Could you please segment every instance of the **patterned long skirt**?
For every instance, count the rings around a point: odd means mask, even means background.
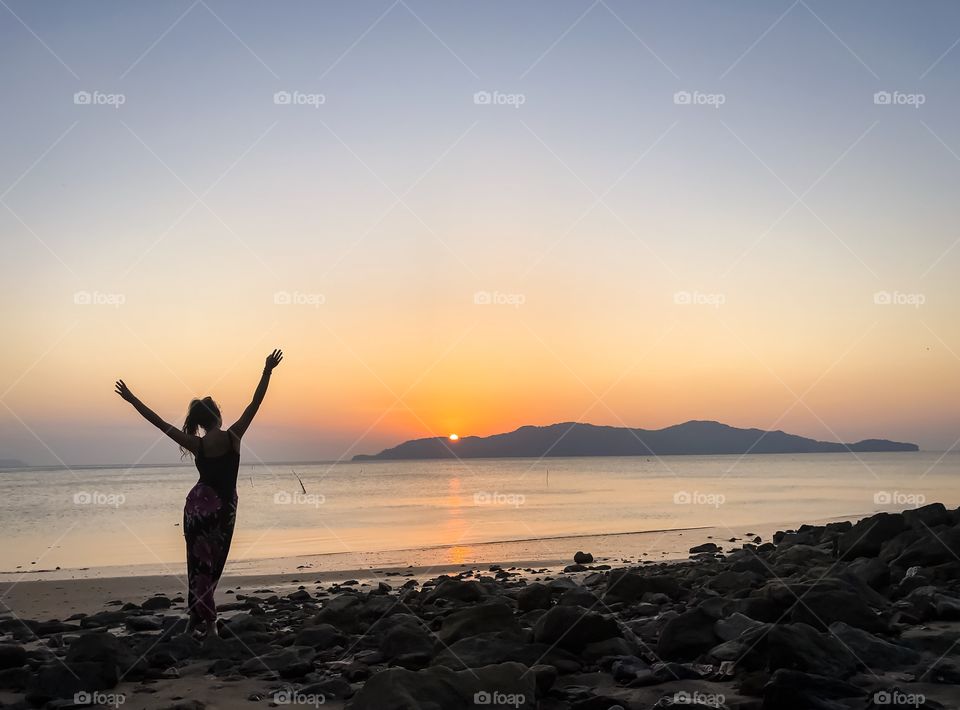
[[[217,616],[214,595],[228,556],[234,530],[237,506],[237,493],[233,491],[231,499],[226,500],[212,487],[199,481],[191,490],[187,496],[184,509],[183,528],[186,544],[188,580],[188,611],[192,623],[215,621]]]

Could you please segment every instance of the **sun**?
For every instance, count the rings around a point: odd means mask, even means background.
[[[451,433],[448,437],[450,441],[456,441],[459,439],[459,435],[455,433]]]

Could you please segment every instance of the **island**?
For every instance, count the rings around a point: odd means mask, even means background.
[[[410,440],[375,454],[359,454],[352,457],[354,461],[431,459],[575,457],[592,456],[642,456],[744,454],[907,452],[920,450],[916,444],[897,442],[884,439],[868,439],[850,443],[820,441],[780,431],[769,431],[753,428],[738,428],[714,421],[690,421],[656,430],[598,425],[574,422],[559,423],[546,426],[522,426],[514,431],[484,437],[472,436],[456,437],[433,437]]]

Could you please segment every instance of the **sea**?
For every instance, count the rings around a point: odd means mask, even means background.
[[[855,519],[880,511],[897,511],[939,501],[950,507],[960,506],[960,453],[920,452],[894,453],[498,459],[240,464],[237,527],[226,572],[239,575],[391,568],[414,566],[540,565],[568,563],[579,549],[606,560],[647,561],[684,558],[692,545],[712,539],[728,547],[803,524]],[[192,465],[10,469],[0,472],[0,581],[183,573],[182,510],[185,496],[198,478]]]

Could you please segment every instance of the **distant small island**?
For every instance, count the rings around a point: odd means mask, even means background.
[[[2,458],[0,461],[0,469],[7,468],[26,468],[28,465],[24,462],[18,459],[10,458]]]
[[[658,430],[636,429],[569,422],[543,426],[523,426],[514,431],[485,437],[467,436],[454,441],[447,437],[434,437],[411,440],[375,454],[360,454],[353,456],[353,461],[472,458],[494,458],[681,455],[755,454],[870,452],[906,452],[920,450],[916,444],[896,442],[883,439],[867,439],[853,443],[825,442],[783,432],[738,428],[713,421],[690,421]]]

